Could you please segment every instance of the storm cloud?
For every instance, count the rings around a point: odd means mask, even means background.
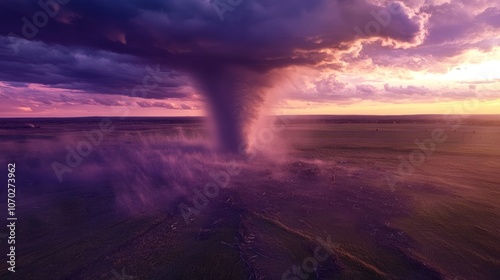
[[[38,1],[9,0],[0,2],[0,66],[3,70],[0,74],[0,81],[10,85],[36,84],[90,94],[131,95],[130,89],[142,81],[148,67],[160,65],[167,78],[145,99],[191,98],[195,92],[201,94],[208,103],[208,110],[216,124],[222,147],[234,152],[245,143],[249,126],[259,113],[259,108],[276,79],[292,67],[309,67],[318,70],[342,70],[344,65],[360,58],[360,43],[367,42],[376,62],[384,63],[377,46],[405,51],[424,44],[429,32],[426,27],[431,20],[443,20],[443,10],[446,4],[424,5],[420,1],[398,2],[357,0],[352,1],[302,0],[248,0],[224,2],[232,8],[222,11],[210,0],[44,0]],[[445,33],[461,37],[465,27],[453,33],[453,24],[444,24],[430,27],[433,32],[429,38],[433,42],[442,42]],[[499,27],[495,17],[499,10],[491,8],[472,16],[482,20],[490,28]],[[139,106],[154,106],[172,108],[190,108],[186,105],[175,106],[153,102],[141,102]],[[370,85],[356,85],[363,97],[375,91]],[[457,11],[453,16],[461,17]]]

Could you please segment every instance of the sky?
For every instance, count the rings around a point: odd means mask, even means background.
[[[472,100],[480,104],[470,114],[492,114],[500,112],[500,9],[496,0],[421,0],[399,1],[369,0],[211,0],[2,0],[0,6],[0,117],[129,116],[188,116],[211,115],[222,125],[238,127],[258,114],[331,114],[368,115],[445,114]]]

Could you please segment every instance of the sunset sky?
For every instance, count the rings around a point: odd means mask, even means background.
[[[41,1],[45,6],[29,0],[5,0],[0,2],[0,117],[89,116],[101,116],[127,114],[133,116],[177,116],[204,115],[206,111],[222,110],[217,104],[236,107],[244,111],[284,114],[447,114],[466,100],[478,100],[480,105],[472,114],[495,114],[500,112],[500,11],[497,0],[414,0],[406,1],[362,0],[347,1],[339,0],[215,0],[63,0]]]

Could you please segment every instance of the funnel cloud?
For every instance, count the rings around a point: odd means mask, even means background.
[[[284,5],[282,1],[274,0],[243,1],[238,7],[224,15],[225,19],[222,23],[212,4],[206,0],[94,1],[73,0],[63,5],[55,1],[48,1],[41,5],[33,1],[24,0],[21,6],[18,1],[3,1],[0,5],[0,35],[4,46],[0,56],[2,62],[17,65],[32,63],[45,65],[49,62],[60,66],[60,73],[41,77],[31,72],[40,70],[16,71],[0,74],[0,79],[18,83],[33,83],[84,92],[126,95],[142,74],[134,70],[126,70],[128,65],[143,66],[160,64],[171,71],[191,78],[193,90],[202,95],[208,103],[208,109],[214,121],[221,148],[235,153],[241,144],[246,142],[248,127],[257,115],[268,88],[274,84],[269,73],[292,67],[336,68],[339,58],[338,54],[352,47],[357,42],[375,37],[396,47],[411,44],[419,44],[422,36],[423,21],[421,17],[407,13],[404,4],[395,2],[376,5],[368,1],[290,0]],[[373,12],[386,10],[390,7],[400,12],[391,14],[391,23],[375,34],[361,36],[353,29],[358,26],[364,27],[368,22],[373,21]],[[181,98],[192,95],[192,91],[174,91],[181,81],[173,80],[146,98],[161,99],[174,97]],[[42,25],[39,18],[43,11],[50,11],[47,23]],[[99,59],[101,66],[85,62]],[[34,55],[41,52],[48,54],[42,57]],[[17,55],[11,52],[15,47]]]

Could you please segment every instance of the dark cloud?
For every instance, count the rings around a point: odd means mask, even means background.
[[[13,54],[7,39],[0,37],[0,68],[8,70],[0,72],[0,79],[12,85],[25,86],[29,83],[43,84],[51,87],[79,91],[89,93],[105,94],[132,95],[133,87],[143,85],[143,79],[150,74],[149,68],[155,70],[153,65],[149,66],[139,59],[129,55],[116,54],[108,51],[75,49],[59,45],[50,45],[37,41],[25,41],[18,46],[18,54]],[[156,88],[148,88],[147,94],[141,93],[141,97],[150,98],[164,98],[168,97],[175,98],[185,97],[191,94],[185,89],[189,87],[189,82],[187,78],[172,70],[167,69],[161,70],[156,75],[161,75],[161,81]]]
[[[24,0],[5,0],[0,2],[0,68],[0,81],[22,84],[35,83],[84,93],[129,95],[136,86],[143,85],[145,76],[149,74],[146,68],[160,65],[166,76],[159,85],[149,89],[146,98],[186,98],[193,95],[193,86],[203,93],[218,127],[224,148],[234,151],[244,142],[247,126],[257,114],[265,93],[281,70],[289,66],[342,67],[337,54],[348,51],[358,41],[377,40],[383,45],[395,48],[407,48],[421,44],[426,33],[424,26],[428,14],[433,13],[430,42],[440,43],[444,37],[459,38],[478,27],[474,25],[467,29],[466,22],[457,26],[455,19],[447,23],[446,18],[464,18],[470,21],[472,16],[465,17],[458,8],[451,14],[445,14],[446,7],[422,7],[420,11],[413,11],[401,3],[390,6],[399,8],[402,12],[390,13],[390,21],[378,31],[365,36],[356,33],[355,28],[366,31],[368,25],[377,21],[373,14],[387,15],[389,5],[376,5],[367,0],[260,0],[244,1],[230,12],[225,12],[223,23],[209,0],[69,0],[50,16],[45,24],[38,1]],[[478,17],[492,27],[497,26],[497,10],[487,10]],[[355,94],[362,96],[376,92],[369,85],[359,85]],[[342,83],[317,85],[326,89],[344,89]],[[29,40],[12,39],[23,36]],[[402,51],[401,56],[408,54]]]
[[[226,21],[220,21],[210,1],[198,0],[168,0],[130,1],[72,0],[61,6],[56,15],[50,19],[47,25],[39,28],[33,39],[45,42],[51,46],[62,45],[77,48],[104,50],[113,53],[130,55],[158,63],[169,65],[174,68],[194,68],[226,64],[243,65],[261,70],[300,64],[314,65],[321,62],[328,56],[323,50],[328,49],[340,49],[355,39],[354,27],[358,26],[362,28],[373,19],[371,12],[385,9],[360,0],[353,1],[293,0],[287,2],[267,0],[245,1],[230,14],[226,14]],[[12,32],[19,36],[32,35],[27,32],[23,35],[23,16],[33,23],[33,15],[41,9],[36,1],[20,0],[21,1],[8,0],[0,2],[0,33],[4,36]],[[392,15],[392,23],[380,33],[379,37],[411,42],[419,31],[419,25],[411,20],[405,13]],[[69,14],[74,15],[69,23],[64,17]]]

